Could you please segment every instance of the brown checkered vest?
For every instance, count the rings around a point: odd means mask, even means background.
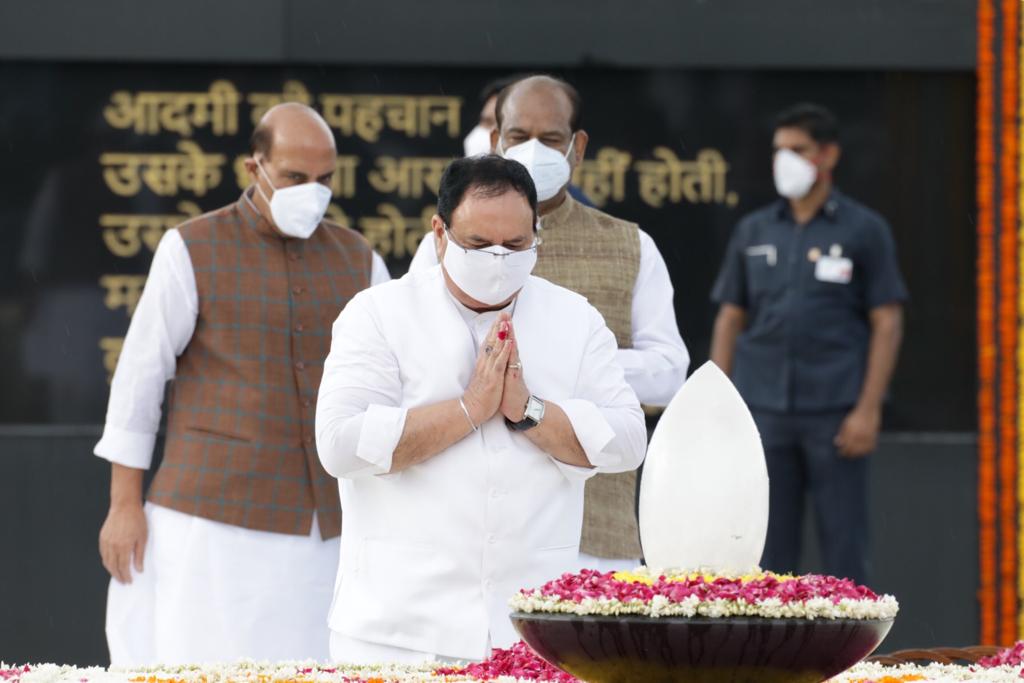
[[[615,218],[595,209],[584,206],[568,196],[563,204],[542,219],[543,237],[534,274],[585,296],[603,315],[608,326],[615,335],[620,348],[630,348],[632,344],[632,293],[639,270],[640,252],[638,226]],[[586,481],[581,552],[605,558],[640,558],[641,554],[638,525],[635,511],[636,471],[617,474],[599,474]]]
[[[310,534],[314,510],[324,539],[340,534],[341,514],[336,480],[324,471],[317,455],[314,431],[315,403],[334,320],[353,295],[370,285],[372,250],[358,233],[324,221],[308,240],[282,238],[243,195],[237,203],[188,221],[179,227],[193,265],[200,309],[194,334],[178,362],[169,405],[168,432],[163,461],[148,492],[150,501],[182,512],[250,529],[302,535]]]

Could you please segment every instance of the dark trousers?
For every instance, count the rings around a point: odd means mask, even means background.
[[[867,490],[868,462],[866,457],[850,459],[840,456],[833,441],[847,412],[814,414],[784,414],[763,412],[754,410],[753,414],[763,442],[769,475],[770,509],[766,547],[762,559],[762,568],[778,572],[799,572],[805,497],[809,493],[815,516],[824,573],[869,585]]]

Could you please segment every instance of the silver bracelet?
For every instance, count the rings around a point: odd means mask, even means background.
[[[461,408],[464,413],[467,420],[471,426],[474,431],[478,431],[478,426],[474,423],[466,406],[463,401],[462,397],[458,397],[458,402]]]

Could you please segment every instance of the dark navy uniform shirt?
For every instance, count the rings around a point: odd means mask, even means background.
[[[803,227],[795,222],[787,200],[781,200],[745,216],[736,227],[712,293],[714,302],[734,304],[747,311],[747,325],[737,340],[732,379],[751,408],[777,412],[807,413],[850,408],[857,402],[865,375],[870,331],[868,313],[877,306],[905,301],[908,294],[899,270],[891,230],[882,216],[835,190],[817,215]]]

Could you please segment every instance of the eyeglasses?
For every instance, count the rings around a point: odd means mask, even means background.
[[[493,246],[477,248],[469,248],[459,243],[454,237],[450,227],[445,223],[444,228],[451,243],[467,253],[480,254],[486,254],[496,259],[502,259],[513,255],[527,253],[532,251],[536,251],[543,241],[539,235],[535,237],[533,243],[525,249],[517,250],[510,250],[503,252],[489,251]]]

